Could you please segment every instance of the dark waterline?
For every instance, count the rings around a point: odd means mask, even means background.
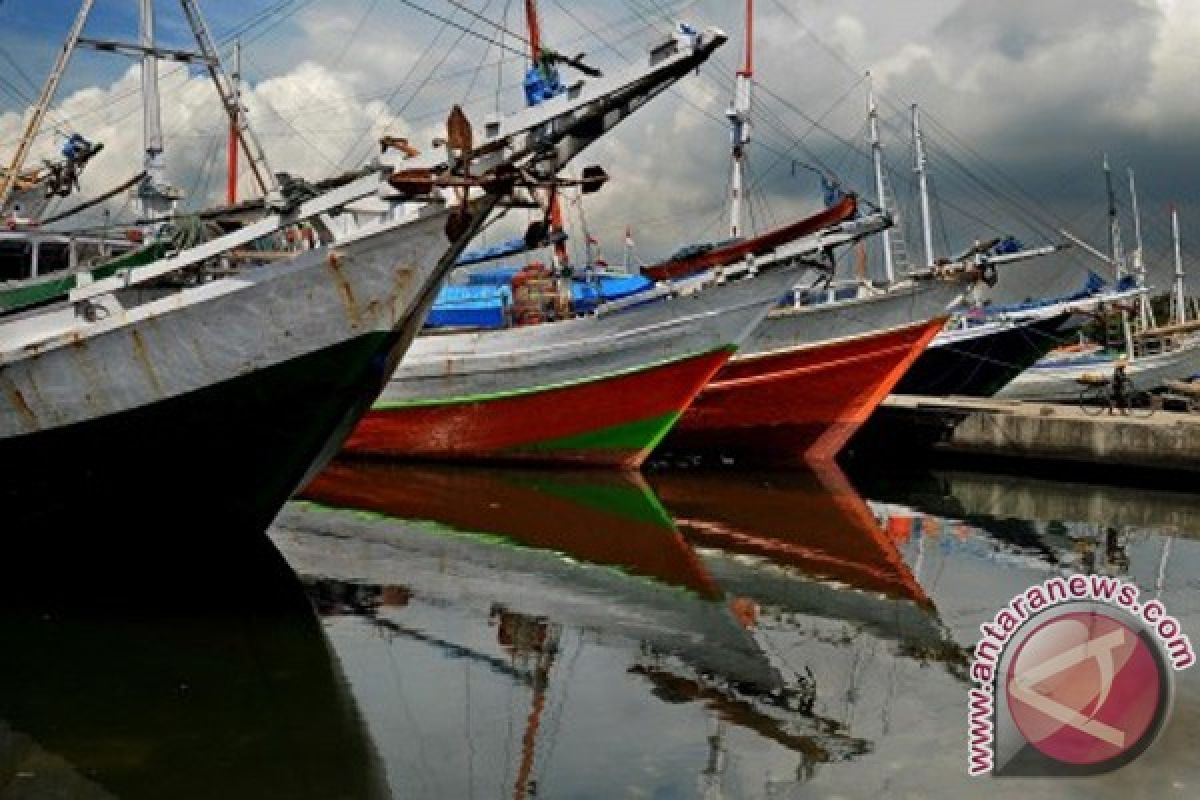
[[[1142,759],[1114,775],[1086,781],[973,781],[965,776],[966,663],[979,625],[1015,592],[1059,572],[1092,571],[1123,576],[1161,599],[1195,639],[1200,631],[1200,502],[1195,495],[926,469],[904,476],[658,470],[645,476],[336,464],[278,518],[269,536],[189,529],[181,520],[127,547],[105,536],[13,543],[1,568],[5,646],[0,665],[0,797],[732,797],[1191,796],[1196,789],[1200,680],[1182,673],[1174,716],[1163,738]]]

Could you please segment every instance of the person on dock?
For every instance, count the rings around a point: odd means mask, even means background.
[[[1108,414],[1112,416],[1114,405],[1119,409],[1122,415],[1128,415],[1130,380],[1127,373],[1127,356],[1122,352],[1115,363],[1109,399]]]

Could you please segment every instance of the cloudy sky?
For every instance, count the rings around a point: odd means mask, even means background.
[[[1045,243],[1062,225],[1100,246],[1107,244],[1102,154],[1113,162],[1127,248],[1134,245],[1126,169],[1136,170],[1147,256],[1154,281],[1162,286],[1171,271],[1168,207],[1179,206],[1187,254],[1200,252],[1200,0],[757,0],[755,141],[751,151],[752,224],[761,228],[816,209],[821,201],[815,169],[834,174],[849,187],[873,194],[864,144],[866,72],[870,68],[881,109],[890,174],[911,253],[918,253],[909,131],[909,105],[921,103],[932,173],[936,250],[951,255],[977,239],[1010,232],[1028,244]],[[449,105],[460,101],[474,118],[520,103],[521,42],[455,7],[463,5],[523,36],[522,3],[515,0],[212,0],[204,4],[214,35],[225,45],[236,35],[244,42],[247,105],[275,168],[314,178],[363,163],[383,130],[426,142],[436,134]],[[542,0],[547,44],[612,69],[639,55],[677,19],[721,27],[732,35],[719,57],[585,155],[584,163],[602,163],[615,179],[582,210],[610,260],[618,259],[625,225],[632,228],[639,256],[651,259],[691,240],[719,237],[727,225],[728,139],[722,119],[741,52],[742,2],[733,0]],[[84,177],[85,193],[103,191],[137,173],[142,148],[137,66],[119,57],[82,52],[72,63],[39,146],[43,154],[59,146],[58,131],[77,130],[107,145]],[[21,118],[54,58],[78,5],[66,0],[0,0],[0,148],[6,160],[20,134]],[[166,64],[161,78],[171,180],[198,206],[217,201],[223,192],[223,122],[206,78]],[[1014,292],[1053,291],[1079,282],[1084,267],[1109,268],[1078,253],[1022,269]],[[118,39],[136,37],[136,2],[98,0],[87,34]],[[159,38],[164,45],[187,46],[187,33],[175,3],[159,2]],[[475,33],[468,35],[412,8],[426,8]]]

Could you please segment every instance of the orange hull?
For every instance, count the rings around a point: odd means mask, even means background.
[[[768,464],[830,463],[894,387],[942,327],[945,319],[941,317],[841,341],[825,342],[759,355],[737,358],[727,364],[698,396],[665,442],[664,450],[716,454]]]

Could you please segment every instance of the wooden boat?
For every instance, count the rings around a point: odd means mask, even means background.
[[[294,490],[335,451],[377,394],[420,328],[438,286],[461,250],[502,195],[531,176],[542,184],[583,148],[709,56],[725,39],[718,31],[673,37],[639,65],[595,81],[584,81],[540,107],[489,123],[477,148],[464,116],[451,114],[447,150],[408,161],[405,169],[378,166],[308,199],[287,200],[286,190],[241,210],[233,231],[186,247],[158,241],[118,262],[74,271],[61,295],[39,296],[35,305],[8,300],[32,288],[24,283],[0,287],[0,368],[0,458],[7,467],[0,495],[15,527],[71,528],[87,524],[116,497],[136,492],[136,511],[122,516],[124,526],[156,533],[164,518],[175,518],[179,491],[218,484],[178,522],[221,531],[262,530]],[[316,231],[315,243],[259,258],[250,245],[281,238],[300,227]],[[201,22],[194,22],[199,47],[211,61],[216,51]],[[261,150],[246,145],[257,174],[271,175]],[[77,41],[91,4],[84,5],[71,34]],[[217,75],[218,92],[227,100],[230,86]],[[242,124],[242,142],[254,141]],[[34,281],[62,280],[58,273]]]
[[[993,395],[1063,341],[1068,334],[1062,330],[1070,314],[1064,313],[1053,316],[983,321],[978,326],[961,319],[958,326],[939,332],[938,336],[918,359],[896,387],[896,393],[933,396],[952,395],[987,397]]]
[[[853,218],[859,212],[855,195],[847,195],[835,204],[815,214],[751,238],[734,240],[708,245],[690,246],[666,261],[641,268],[641,274],[656,281],[673,279],[751,258],[769,255],[783,246]]]
[[[1102,311],[1138,296],[1142,291],[1134,287],[1109,287],[1094,276],[1085,287],[1072,295],[1005,307],[972,309],[956,313],[896,387],[897,393],[930,396],[951,395],[986,397],[995,395],[1059,346],[1081,326]]]
[[[873,99],[868,103],[875,160],[879,215],[889,220],[882,228],[888,278],[882,288],[867,283],[863,276],[848,288],[848,298],[835,288],[828,299],[817,296],[824,293],[796,291],[794,308],[775,309],[760,328],[700,394],[662,446],[663,454],[731,457],[741,462],[792,465],[830,463],[894,388],[945,323],[950,308],[971,281],[983,277],[994,264],[1029,256],[993,253],[991,246],[978,246],[955,260],[912,271],[905,280],[895,281],[891,261],[890,218],[888,215]],[[738,73],[739,89],[730,115],[733,124],[732,231],[739,230],[745,114],[749,111],[749,86],[742,83],[751,73],[749,35],[746,66]],[[825,181],[829,219],[811,218],[827,225],[832,219],[847,219],[857,211],[853,196]],[[725,249],[744,246],[753,254],[753,242],[730,242]],[[721,247],[691,257],[691,260],[712,257]]]
[[[1110,377],[1119,354],[1110,350],[1071,358],[1050,359],[1033,364],[999,392],[998,397],[1031,401],[1072,403],[1079,402],[1081,387],[1080,380],[1086,375],[1099,373]],[[1200,373],[1200,335],[1188,338],[1181,338],[1157,352],[1143,352],[1127,360],[1127,375],[1140,390],[1153,391],[1166,388],[1172,380]]]
[[[556,463],[637,468],[742,341],[757,327],[777,300],[806,268],[799,264],[790,264],[738,280],[710,272],[659,287],[655,296],[638,295],[636,306],[622,310],[622,301],[583,316],[509,329],[421,336],[388,382],[383,394],[345,444],[349,454],[432,460]]]
[[[1034,364],[1000,393],[1002,397],[1043,402],[1078,402],[1081,377],[1097,372],[1110,376],[1118,358],[1127,359],[1127,373],[1138,389],[1153,392],[1165,389],[1170,381],[1188,378],[1200,371],[1200,317],[1189,321],[1178,212],[1172,207],[1171,220],[1175,273],[1170,299],[1171,318],[1168,324],[1158,324],[1154,319],[1145,289],[1146,276],[1133,175],[1130,170],[1130,187],[1135,215],[1136,248],[1133,252],[1132,269],[1125,261],[1109,166],[1106,158],[1104,166],[1108,188],[1111,258],[1080,241],[1082,246],[1116,267],[1117,282],[1132,282],[1137,289],[1137,314],[1133,317],[1123,309],[1121,316],[1122,338],[1114,348],[1106,333],[1104,345],[1095,352],[1063,353]]]
[[[887,291],[841,301],[774,310],[733,360],[704,388],[661,448],[670,453],[697,453],[732,457],[743,461],[780,464],[831,462],[887,395],[945,323],[947,305],[963,291],[956,282],[939,280],[907,284]]]

